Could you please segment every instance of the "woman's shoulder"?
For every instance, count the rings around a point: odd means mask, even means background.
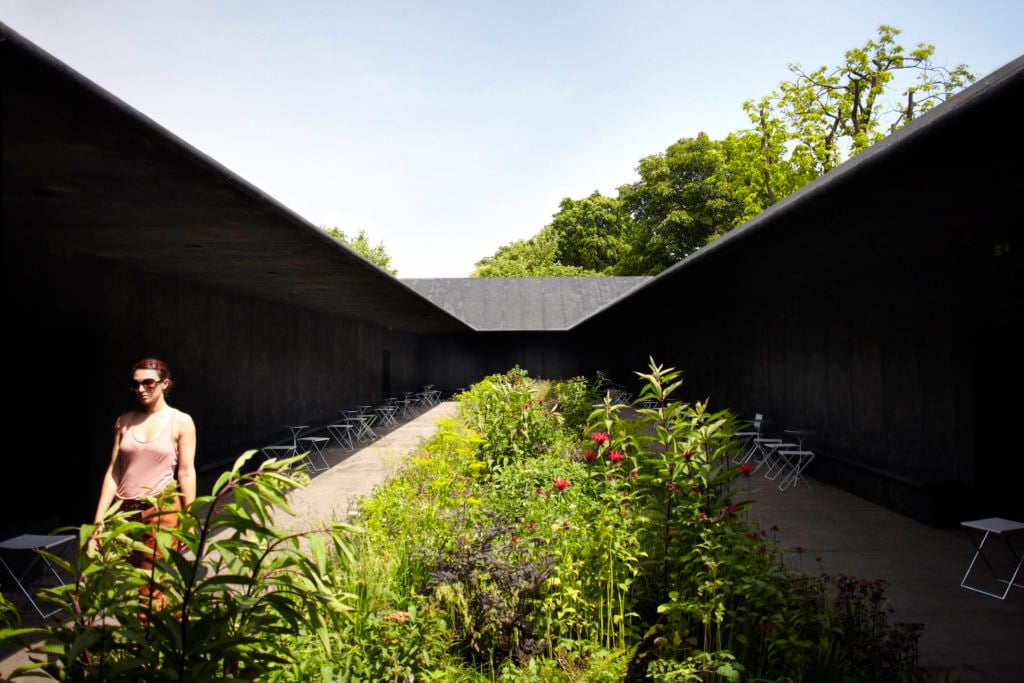
[[[179,409],[171,407],[175,422],[178,426],[182,425],[188,428],[194,429],[194,422],[192,416],[188,413]]]
[[[138,421],[138,411],[127,411],[118,416],[115,422],[115,429],[123,429],[133,425]]]

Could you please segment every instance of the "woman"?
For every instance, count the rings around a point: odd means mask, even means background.
[[[176,511],[192,503],[196,496],[196,475],[194,463],[196,444],[195,424],[189,415],[167,404],[166,396],[173,385],[168,367],[161,359],[145,358],[134,365],[130,388],[141,408],[121,414],[115,422],[115,435],[111,459],[104,475],[94,518],[97,529],[102,528],[104,517],[115,501],[119,501],[121,509],[135,512],[141,520],[152,525],[175,526],[178,520]],[[153,552],[132,556],[132,565],[151,570],[157,547],[155,534],[146,533],[142,540]],[[173,493],[173,510],[162,510],[145,501],[143,497],[160,499],[163,493]],[[154,595],[154,602],[164,602]]]

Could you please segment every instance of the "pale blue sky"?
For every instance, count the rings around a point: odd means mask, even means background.
[[[863,45],[883,22],[902,30],[899,42],[909,49],[924,41],[935,45],[937,61],[950,66],[964,63],[980,77],[1024,54],[1024,2],[1004,0],[910,2],[906,0],[731,2],[485,1],[266,2],[249,0],[147,1],[0,0],[1,21],[314,224],[339,226],[351,234],[364,228],[374,243],[382,241],[401,277],[468,277],[475,262],[511,241],[530,237],[550,221],[563,197],[581,198],[596,190],[612,196],[619,185],[633,181],[638,160],[703,131],[715,139],[748,125],[741,104],[768,93],[789,76],[787,63],[812,68],[840,63],[846,50]]]

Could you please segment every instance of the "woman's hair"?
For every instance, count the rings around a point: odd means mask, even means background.
[[[153,357],[149,357],[138,361],[132,366],[132,371],[146,369],[156,371],[160,380],[167,380],[168,383],[164,390],[165,393],[169,392],[174,384],[171,378],[169,369],[166,363],[160,359]]]

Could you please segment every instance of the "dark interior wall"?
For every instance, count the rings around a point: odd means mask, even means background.
[[[383,352],[387,350],[399,375],[391,380],[395,390],[417,388],[419,343],[415,336],[393,334],[377,326],[239,296],[121,267],[79,254],[55,253],[5,241],[4,264],[10,335],[8,374],[16,395],[11,424],[32,437],[25,449],[39,454],[12,458],[10,481],[24,482],[2,498],[1,533],[30,530],[49,531],[58,525],[91,520],[102,472],[111,454],[113,424],[118,414],[136,405],[126,388],[133,362],[151,354],[165,359],[176,383],[168,402],[194,416],[198,434],[197,465],[202,479],[212,478],[242,453],[284,437],[287,424],[327,420],[344,408],[383,400]],[[47,506],[40,505],[40,490],[46,490]]]
[[[529,333],[478,333],[481,346],[484,350],[485,374],[504,373],[517,365],[528,372],[530,377],[553,379],[570,377],[579,374],[581,366],[577,351],[570,342],[572,337],[566,332],[531,332]]]
[[[424,337],[420,344],[422,363],[425,372],[422,376],[423,383],[433,383],[446,394],[468,387],[488,375],[505,372],[518,365],[535,378],[561,378],[580,374],[583,364],[568,332],[479,332],[465,335],[440,335]]]
[[[1019,393],[1020,351],[1009,351],[1011,332],[1023,322],[1014,282],[1019,283],[1018,263],[981,258],[958,263],[957,277],[950,277],[949,263],[938,263],[861,281],[839,282],[756,298],[731,297],[729,306],[713,305],[666,316],[664,302],[681,299],[668,284],[610,310],[576,330],[578,347],[585,349],[592,369],[612,370],[618,376],[646,368],[649,354],[660,364],[684,370],[684,383],[677,396],[687,401],[710,399],[713,409],[727,408],[744,417],[763,412],[773,430],[794,427],[814,430],[807,443],[819,456],[812,467],[817,477],[938,527],[972,516],[1021,516],[1022,501],[1002,474],[1012,468],[1008,454],[1015,452],[1006,427],[1022,409]],[[639,321],[652,321],[639,333],[610,340],[596,332],[627,310]]]
[[[423,338],[420,347],[421,372],[418,378],[423,385],[432,384],[447,398],[456,392],[465,389],[488,374],[485,346],[477,335],[470,334],[460,335],[431,335]]]

